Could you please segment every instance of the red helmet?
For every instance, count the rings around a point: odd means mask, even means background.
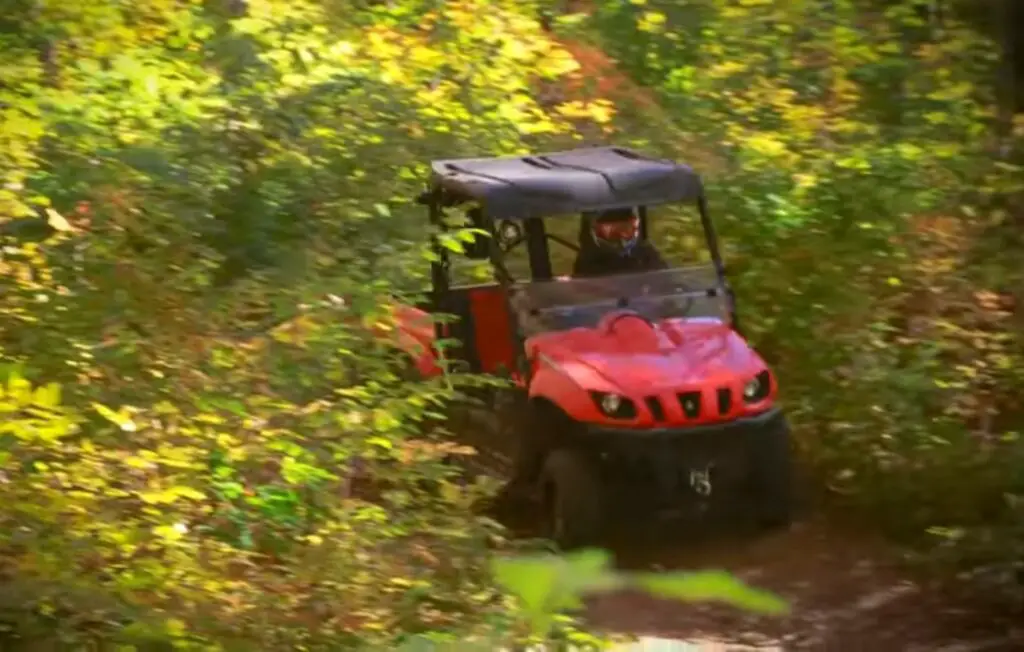
[[[640,218],[632,208],[604,210],[590,215],[590,229],[593,240],[601,248],[622,255],[628,255],[640,240]]]

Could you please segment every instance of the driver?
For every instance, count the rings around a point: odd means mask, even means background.
[[[580,219],[579,250],[573,269],[573,276],[579,277],[659,270],[669,268],[657,249],[645,239],[640,238],[640,218],[632,208],[621,208],[592,213],[584,213]]]

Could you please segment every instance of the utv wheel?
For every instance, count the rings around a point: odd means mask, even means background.
[[[519,401],[512,401],[500,417],[501,422],[507,426],[504,436],[514,442],[510,455],[509,479],[501,493],[501,501],[512,504],[535,506],[543,497],[537,493],[547,454],[559,434],[572,427],[563,415],[545,406],[528,403],[520,397]]]
[[[593,543],[601,533],[603,524],[603,511],[602,488],[594,463],[581,453],[566,449],[558,449],[546,456],[540,479],[547,535],[563,549],[570,549]]]
[[[753,469],[751,487],[754,511],[754,518],[758,526],[767,529],[781,529],[789,526],[792,521],[794,500],[792,462],[788,425],[783,421],[769,432],[759,433],[754,441]]]

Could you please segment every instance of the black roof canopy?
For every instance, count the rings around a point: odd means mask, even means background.
[[[617,147],[597,147],[546,154],[537,154],[518,157],[453,159],[432,162],[431,186],[452,198],[480,201],[489,217],[500,219],[520,219],[620,207],[696,200],[702,193],[701,178],[690,167],[668,160],[651,158],[630,149]]]

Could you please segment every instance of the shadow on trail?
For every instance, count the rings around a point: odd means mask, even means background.
[[[622,542],[613,548],[620,567],[634,569],[726,569],[752,585],[774,591],[789,601],[793,612],[785,618],[756,617],[720,605],[683,605],[629,592],[599,597],[590,602],[589,619],[603,629],[702,642],[709,646],[728,644],[727,649],[828,650],[871,650],[875,652],[998,652],[1024,649],[1023,632],[1012,632],[1010,625],[991,614],[970,609],[935,586],[925,585],[909,577],[891,546],[820,517],[811,517],[787,530],[762,535],[734,528],[710,529],[697,536],[639,542]]]
[[[616,530],[604,545],[614,554],[618,568],[627,570],[725,569],[752,585],[773,591],[788,600],[793,611],[786,617],[759,617],[716,604],[682,604],[626,590],[589,599],[586,618],[596,629],[689,642],[699,650],[807,650],[893,652],[1007,652],[1024,650],[1024,627],[990,613],[956,599],[938,587],[921,583],[908,575],[892,545],[818,515],[810,515],[786,530],[764,533],[726,521],[698,523],[682,522],[660,527]],[[504,516],[517,535],[534,537],[537,533],[528,513]]]

